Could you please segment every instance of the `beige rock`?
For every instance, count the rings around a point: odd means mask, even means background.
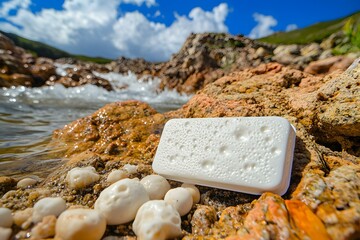
[[[346,68],[350,66],[354,59],[346,58],[348,57],[338,56],[335,56],[327,58],[312,62],[304,69],[305,72],[313,74],[323,74],[332,72],[338,69],[339,69],[344,71]]]
[[[44,217],[41,222],[37,223],[31,230],[31,238],[29,239],[45,239],[51,237],[53,237],[55,234],[56,218],[54,215],[50,215],[45,217]]]
[[[24,228],[22,229],[27,229],[30,225],[32,222],[32,220],[33,208],[27,208],[23,210],[16,211],[13,216],[14,223],[19,227]]]

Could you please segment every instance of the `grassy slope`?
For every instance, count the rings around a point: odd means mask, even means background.
[[[40,42],[34,41],[24,38],[12,33],[8,33],[0,31],[0,33],[1,33],[10,38],[15,44],[16,45],[23,48],[33,54],[39,57],[45,57],[53,59],[64,58],[70,57],[84,61],[99,63],[104,64],[102,63],[107,63],[111,62],[111,59],[102,58],[100,57],[91,57],[79,55],[74,55],[58,49],[50,46],[46,44]]]
[[[351,17],[353,17],[356,23],[360,24],[360,11],[346,17],[330,21],[318,23],[302,29],[299,29],[288,32],[280,32],[263,38],[257,39],[260,41],[277,44],[306,44],[312,42],[319,42],[333,33],[340,31],[343,27],[347,20]]]

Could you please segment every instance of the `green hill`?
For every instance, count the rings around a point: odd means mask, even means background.
[[[346,17],[330,21],[322,22],[312,25],[308,27],[287,32],[279,32],[263,38],[257,39],[260,41],[276,44],[307,44],[313,42],[320,42],[334,33],[345,30],[346,31],[345,27],[350,27],[354,28],[354,34],[360,34],[360,11]],[[353,26],[346,26],[350,24]]]
[[[79,60],[93,62],[103,64],[111,62],[112,60],[110,59],[98,57],[91,57],[80,55],[74,55],[58,49],[48,45],[40,42],[27,39],[12,33],[8,33],[6,32],[0,31],[0,33],[6,36],[12,40],[17,46],[21,47],[38,57],[45,57],[53,59],[64,58],[70,58],[68,57],[74,58]]]

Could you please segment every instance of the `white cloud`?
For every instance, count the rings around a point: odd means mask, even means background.
[[[139,6],[143,5],[141,4],[146,4],[147,7],[155,6],[156,5],[156,1],[154,0],[122,0],[123,3],[132,4]]]
[[[113,43],[125,56],[132,57],[146,56],[147,59],[157,61],[167,60],[172,54],[178,51],[188,36],[193,32],[227,32],[227,28],[224,22],[228,12],[227,4],[223,3],[216,7],[211,12],[207,12],[199,8],[195,8],[190,12],[188,16],[182,16],[176,15],[176,20],[168,27],[161,23],[150,22],[143,14],[136,12],[127,13],[114,24],[114,32],[112,38]]]
[[[154,14],[154,16],[155,18],[160,16],[161,14],[161,13],[158,9]]]
[[[44,9],[36,13],[31,12],[28,8],[32,0],[12,0],[3,4],[0,9],[0,13],[7,13],[11,10],[15,10],[17,14],[7,15],[6,20],[10,23],[0,22],[0,29],[12,32],[31,39],[41,41],[62,49],[71,53],[114,58],[121,56],[132,57],[142,57],[148,60],[160,61],[168,59],[174,53],[178,51],[189,34],[193,32],[228,32],[227,27],[224,22],[229,11],[227,4],[223,3],[215,7],[209,12],[197,7],[191,10],[187,17],[175,15],[175,20],[169,27],[162,23],[151,21],[138,11],[128,12],[118,18],[118,10],[121,3],[133,4],[139,6],[143,4],[149,7],[157,5],[156,0],[107,0],[105,5],[104,0],[65,0],[62,10]]]
[[[286,32],[298,29],[298,26],[295,24],[290,24],[288,25],[287,26],[285,32],[286,30]]]
[[[256,39],[259,38],[264,37],[273,33],[275,32],[270,28],[277,25],[277,21],[273,16],[269,15],[265,15],[257,13],[254,13],[253,16],[254,19],[257,23],[257,25],[253,28],[248,36],[250,38]]]
[[[31,0],[10,0],[12,1],[3,2],[0,8],[0,16],[2,17],[6,17],[8,16],[10,11],[13,10],[15,10],[21,8],[28,8],[31,2]]]

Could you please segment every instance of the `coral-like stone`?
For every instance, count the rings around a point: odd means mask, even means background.
[[[133,224],[133,229],[138,238],[144,240],[163,240],[171,238],[179,237],[181,234],[181,219],[179,214],[175,208],[170,204],[162,200],[152,200],[142,205],[138,211],[135,220]]]
[[[143,204],[149,200],[149,197],[146,190],[142,184],[138,180],[126,178],[116,182],[101,192],[100,196],[98,198],[95,203],[94,208],[105,217],[106,221],[108,225],[116,225],[126,223],[132,221],[135,217],[138,210],[141,206]]]

